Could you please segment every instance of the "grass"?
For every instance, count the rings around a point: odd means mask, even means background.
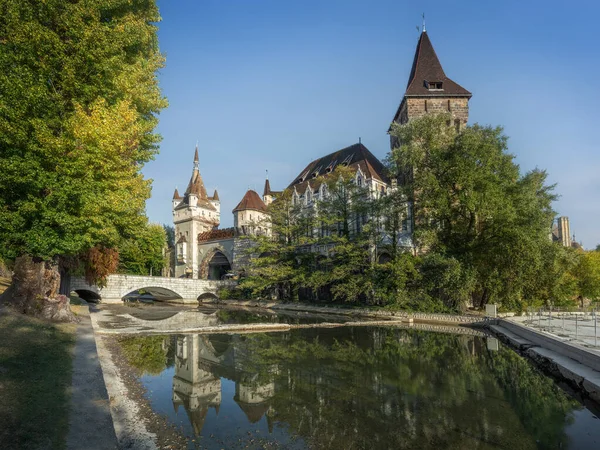
[[[76,326],[72,324],[53,324],[17,313],[7,308],[1,308],[0,314],[0,448],[55,449],[61,449],[65,447],[68,429],[69,397],[72,370],[71,366]],[[7,288],[0,278],[0,292]]]

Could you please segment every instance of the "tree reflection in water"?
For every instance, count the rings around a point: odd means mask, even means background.
[[[158,346],[173,364],[172,399],[174,406],[184,406],[195,435],[201,435],[210,407],[217,412],[223,401],[222,380],[235,382],[234,400],[247,418],[247,424],[236,423],[236,430],[226,430],[238,443],[245,429],[254,430],[253,424],[266,420],[269,431],[300,438],[311,448],[357,449],[362,448],[466,448],[473,449],[496,448],[525,449],[532,448],[569,448],[569,438],[565,430],[573,420],[572,411],[583,408],[514,352],[501,346],[496,352],[488,350],[485,337],[453,335],[402,329],[357,327],[349,328],[297,330],[285,333],[233,335],[188,335],[164,340],[167,345]],[[126,347],[128,339],[146,339],[138,337],[122,339]],[[155,364],[157,356],[149,358]]]

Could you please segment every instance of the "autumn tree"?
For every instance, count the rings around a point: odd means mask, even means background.
[[[154,1],[98,0],[65,2],[61,0],[3,0],[0,9],[0,229],[1,253],[8,258],[16,258],[12,296],[23,311],[33,313],[40,299],[57,297],[57,265],[63,256],[85,255],[93,247],[114,249],[122,239],[136,235],[145,225],[145,200],[150,196],[150,181],[143,178],[141,168],[157,151],[159,137],[154,131],[157,121],[156,114],[167,105],[158,88],[156,72],[164,63],[159,51],[155,23],[161,19]],[[31,277],[38,277],[37,287],[26,292],[22,288],[31,282]],[[54,280],[51,286],[43,280]]]

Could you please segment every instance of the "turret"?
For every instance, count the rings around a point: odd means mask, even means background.
[[[175,188],[172,201],[173,205],[172,206],[174,210],[181,202],[183,198],[180,195],[177,188]]]
[[[263,193],[263,202],[268,206],[273,201],[273,197],[272,192],[270,187],[270,183],[268,177],[267,177],[265,181],[265,183]]]
[[[255,191],[249,189],[240,202],[233,210],[234,218],[234,227],[237,235],[266,234],[270,234],[270,227],[269,218],[266,205]]]

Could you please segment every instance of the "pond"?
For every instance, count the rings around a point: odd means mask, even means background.
[[[600,424],[593,405],[584,406],[566,393],[524,359],[492,338],[370,326],[324,329],[302,329],[281,333],[142,336],[118,338],[121,350],[138,375],[152,409],[175,426],[187,437],[189,448],[216,448],[415,449],[432,448],[479,449],[600,448]]]

